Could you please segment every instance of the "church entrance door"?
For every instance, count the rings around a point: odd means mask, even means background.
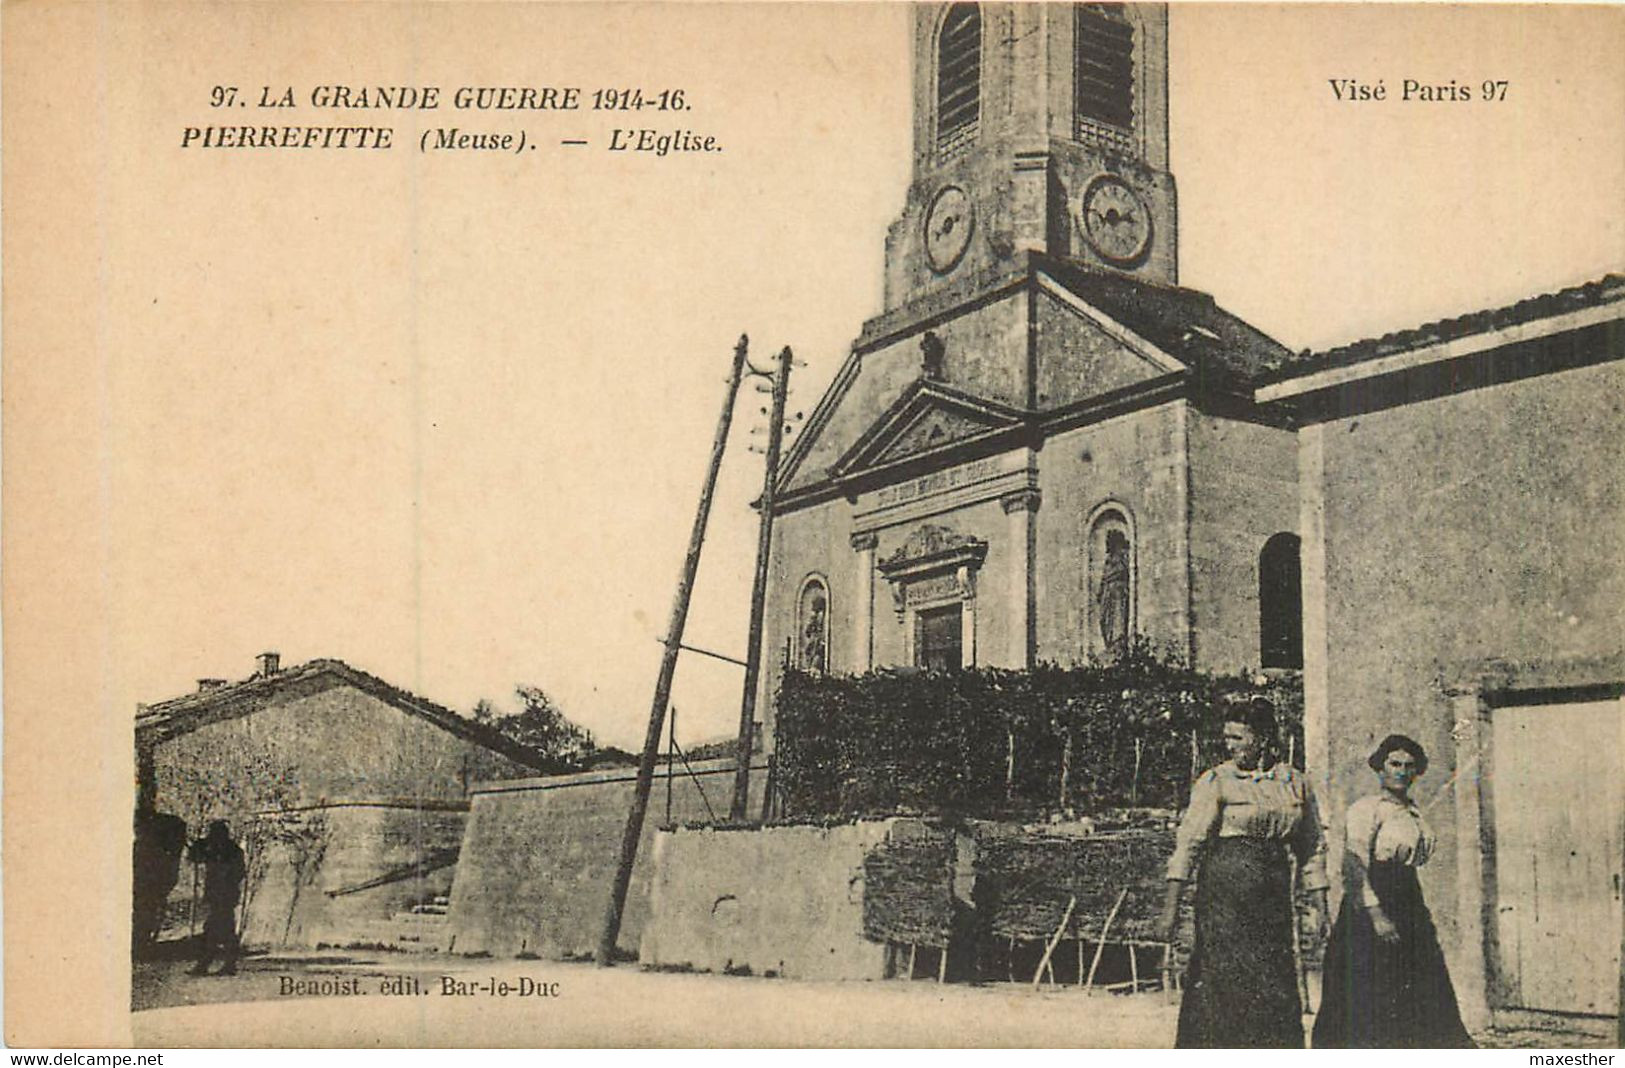
[[[933,671],[951,671],[961,669],[963,642],[961,605],[955,603],[948,606],[919,611],[917,615],[916,666]]]

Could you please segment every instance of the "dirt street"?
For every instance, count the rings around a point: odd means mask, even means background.
[[[969,986],[928,982],[812,982],[707,974],[646,972],[631,964],[603,970],[590,964],[351,952],[249,957],[235,977],[190,977],[185,961],[142,964],[135,977],[135,1041],[148,1046],[228,1045],[491,1046],[1054,1046],[1165,1047],[1171,1044],[1178,1007],[1158,994],[1089,996],[1075,988],[1034,992],[1026,985]]]
[[[736,1047],[745,1046],[1167,1048],[1173,1044],[1178,1003],[1157,992],[1128,996],[1002,983],[977,986],[928,982],[812,982],[744,976],[644,971],[633,963],[602,970],[589,963],[489,959],[360,951],[267,954],[246,959],[235,977],[191,977],[185,959],[142,963],[133,978],[133,1041],[147,1047],[226,1046],[267,1047]],[[1604,1048],[1614,1046],[1612,1036],[1522,1031],[1475,1035],[1481,1045],[1494,1048]]]

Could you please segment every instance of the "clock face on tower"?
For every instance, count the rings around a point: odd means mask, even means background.
[[[946,273],[958,263],[969,244],[974,222],[974,210],[970,199],[963,189],[954,185],[947,185],[936,194],[925,216],[924,244],[929,265],[936,273]]]
[[[1090,182],[1081,198],[1079,211],[1083,232],[1090,245],[1103,259],[1116,264],[1129,264],[1139,259],[1148,248],[1151,235],[1151,219],[1146,204],[1129,185],[1113,175],[1100,175]]]

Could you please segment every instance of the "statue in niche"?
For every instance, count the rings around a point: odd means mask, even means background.
[[[822,673],[826,668],[826,598],[820,589],[809,590],[801,638],[801,665],[804,670]]]
[[[1106,535],[1100,582],[1097,593],[1097,616],[1104,648],[1109,657],[1121,656],[1127,649],[1129,632],[1130,584],[1130,547],[1126,534],[1119,530],[1109,530]]]
[[[944,377],[945,345],[941,338],[932,331],[926,331],[921,340],[922,362],[921,377],[928,381],[942,381]]]

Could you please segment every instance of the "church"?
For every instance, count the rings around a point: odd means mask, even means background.
[[[1109,655],[1136,634],[1202,668],[1300,667],[1295,433],[1285,410],[1256,402],[1253,385],[1292,357],[1282,345],[1178,281],[1178,200],[1168,158],[1167,11],[1157,6],[960,5],[920,9],[915,19],[913,176],[903,211],[886,236],[885,310],[868,323],[781,469],[775,500],[768,659],[816,670],[857,673],[881,666],[1024,668],[1040,661],[1075,662]]]
[[[1514,1023],[1530,1013],[1612,1023],[1620,1011],[1621,876],[1625,863],[1625,616],[1625,495],[1619,458],[1625,280],[1619,276],[1318,353],[1297,354],[1178,281],[1178,203],[1169,163],[1167,9],[1155,6],[920,4],[913,26],[913,169],[905,205],[885,238],[885,297],[780,467],[770,506],[773,526],[760,699],[767,727],[782,668],[854,674],[881,668],[1018,668],[1110,658],[1138,638],[1204,671],[1302,671],[1308,765],[1335,843],[1347,804],[1372,788],[1364,761],[1375,739],[1402,730],[1428,746],[1433,769],[1419,787],[1440,845],[1422,877],[1470,1024]]]

